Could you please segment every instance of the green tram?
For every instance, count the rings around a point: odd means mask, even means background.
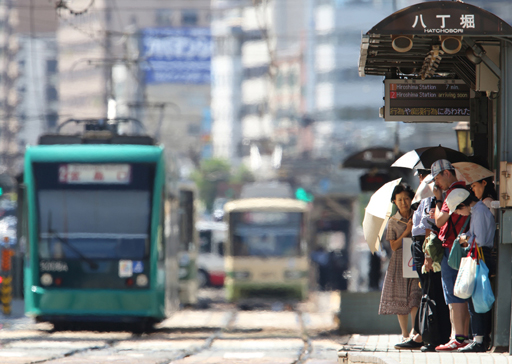
[[[166,181],[166,166],[163,147],[156,145],[152,137],[137,135],[119,135],[111,120],[108,124],[86,120],[86,132],[80,135],[42,135],[37,146],[28,147],[25,154],[23,184],[21,188],[23,205],[21,217],[22,237],[27,244],[24,266],[25,313],[40,322],[51,322],[57,327],[67,325],[71,322],[115,322],[133,325],[134,330],[147,329],[153,324],[164,319],[179,307],[178,289],[179,289],[177,227],[179,192],[170,190],[171,184]]]

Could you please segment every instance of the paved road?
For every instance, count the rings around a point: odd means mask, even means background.
[[[337,352],[341,345],[340,336],[335,334],[334,312],[339,308],[339,297],[337,293],[315,293],[308,302],[300,305],[298,312],[276,305],[270,310],[239,311],[233,306],[222,302],[216,295],[223,295],[217,290],[203,292],[212,304],[207,310],[184,309],[155,327],[155,331],[149,334],[137,335],[124,331],[53,331],[52,325],[44,323],[37,324],[22,315],[22,302],[17,302],[13,307],[13,314],[10,318],[0,317],[4,327],[0,330],[0,364],[44,363],[48,364],[83,363],[169,364],[208,363],[234,364],[239,363],[286,363],[331,364],[337,363]]]

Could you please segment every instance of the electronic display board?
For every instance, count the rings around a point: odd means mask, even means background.
[[[385,100],[384,117],[385,121],[422,122],[449,122],[470,121],[470,86],[465,83],[461,80],[421,80],[385,79]]]

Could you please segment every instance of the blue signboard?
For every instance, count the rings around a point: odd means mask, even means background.
[[[211,32],[209,28],[147,28],[142,31],[142,55],[145,61],[142,65],[145,71],[145,84],[177,83],[186,84],[210,84],[212,44]]]

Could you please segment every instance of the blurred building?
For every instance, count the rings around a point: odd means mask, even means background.
[[[392,147],[405,151],[423,146],[441,144],[448,147],[457,148],[453,124],[413,124],[386,122],[379,116],[379,110],[384,104],[384,87],[381,79],[373,77],[360,77],[358,70],[361,36],[386,16],[405,7],[415,4],[418,0],[396,0],[388,2],[373,0],[277,0],[260,1],[240,0],[212,0],[212,31],[215,41],[212,69],[212,135],[214,155],[228,159],[235,164],[243,163],[250,167],[260,179],[275,178],[274,168],[285,162],[288,166],[338,166],[347,156],[370,147]],[[351,172],[334,170],[320,174],[313,169],[307,183],[314,189],[325,191],[340,184],[358,186],[343,178]],[[504,1],[486,2],[487,6],[504,7]]]
[[[214,56],[212,64],[212,107],[214,156],[226,158],[236,165],[243,163],[252,169],[261,180],[275,177],[274,166],[279,160],[280,143],[288,143],[291,136],[283,133],[297,134],[294,127],[301,114],[300,108],[301,36],[304,21],[302,0],[281,0],[257,2],[246,0],[212,0],[212,10],[214,14],[212,29],[215,39]],[[276,138],[276,128],[281,129],[280,136]],[[294,87],[288,87],[290,80]]]
[[[17,60],[19,74],[16,83],[19,99],[16,110],[17,117],[19,124],[18,141],[22,150],[27,143],[33,145],[37,143],[39,135],[54,129],[57,124],[59,108],[58,81],[58,53],[55,32],[39,33],[35,38],[28,35],[20,34],[18,39],[19,45]]]
[[[118,117],[136,117],[144,123],[148,133],[155,136],[177,155],[197,160],[201,152],[201,127],[204,117],[209,114],[210,100],[210,54],[211,50],[210,21],[210,0],[189,1],[185,0],[162,1],[154,0],[143,1],[127,0],[120,1],[108,0],[60,2],[58,31],[60,84],[60,122],[70,118],[107,117],[108,101]]]
[[[3,111],[0,124],[0,155],[2,165],[10,176],[20,172],[25,145],[29,143],[35,143],[39,134],[55,124],[58,111],[58,96],[56,88],[58,81],[56,73],[57,69],[57,50],[55,36],[57,25],[55,10],[52,4],[31,2],[27,0],[21,0],[16,2],[4,1],[0,4],[0,37],[1,57],[0,68],[2,83],[0,87],[0,97]]]
[[[19,127],[16,116],[16,108],[18,101],[15,85],[16,79],[18,75],[18,70],[16,62],[16,55],[18,48],[18,44],[16,36],[16,27],[19,22],[19,14],[13,6],[12,2],[3,2],[0,5],[0,76],[1,80],[0,89],[0,103],[1,107],[0,128],[0,160],[2,173],[6,171],[12,170],[19,150],[18,145],[13,137]]]

